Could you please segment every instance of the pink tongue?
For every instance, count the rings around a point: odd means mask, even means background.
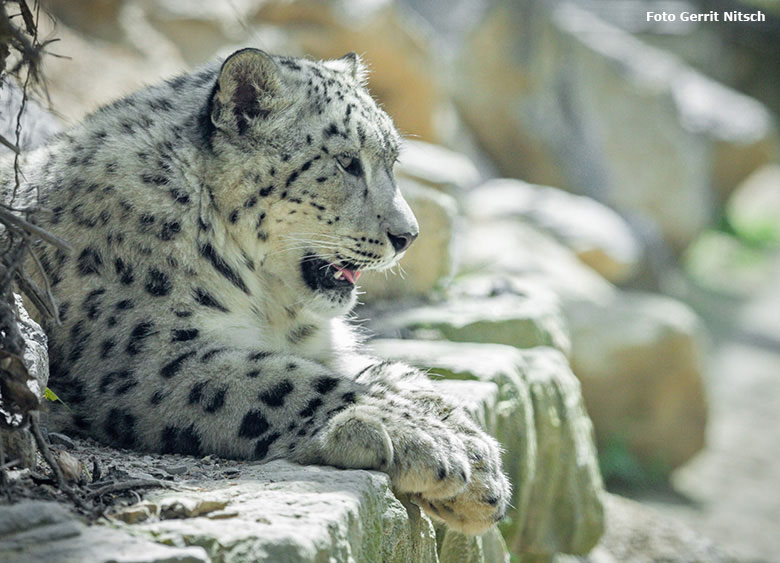
[[[362,272],[358,270],[355,271],[335,265],[334,267],[337,271],[341,272],[345,279],[354,285],[359,278]]]

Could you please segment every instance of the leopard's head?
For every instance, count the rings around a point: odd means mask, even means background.
[[[214,197],[228,233],[248,256],[259,263],[261,275],[273,277],[303,296],[300,303],[323,314],[340,314],[354,305],[356,284],[362,271],[387,269],[395,264],[419,233],[418,223],[393,179],[393,166],[398,156],[400,137],[388,115],[375,103],[364,86],[365,69],[357,55],[351,53],[337,60],[318,62],[306,59],[272,56],[255,49],[245,49],[232,54],[223,64],[207,110],[213,130],[209,140],[217,159],[218,188]]]

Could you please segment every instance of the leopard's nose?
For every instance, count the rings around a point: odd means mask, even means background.
[[[409,232],[396,235],[388,231],[387,234],[390,241],[397,255],[407,249],[417,237],[419,233],[411,233]]]

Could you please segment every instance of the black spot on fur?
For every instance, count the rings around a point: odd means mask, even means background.
[[[284,405],[285,398],[294,390],[294,386],[290,381],[285,379],[267,390],[259,393],[258,398],[259,400],[270,407],[276,408]]]
[[[131,309],[135,307],[135,305],[134,301],[129,299],[125,299],[116,303],[115,308],[118,310],[127,310]]]
[[[356,396],[354,392],[348,392],[343,394],[341,398],[344,404],[351,404],[356,402]]]
[[[160,232],[157,237],[162,240],[166,241],[174,239],[177,234],[181,231],[181,224],[177,221],[168,221],[163,224]]]
[[[228,312],[228,309],[219,303],[210,293],[205,290],[201,288],[194,288],[193,291],[193,295],[196,301],[201,305],[212,308],[216,309],[223,312]]]
[[[129,387],[125,387],[123,391],[120,393],[119,389],[114,390],[117,395],[122,394],[128,390],[131,387],[137,384],[137,381],[132,380],[132,372],[126,369],[106,373],[101,379],[98,388],[100,393],[105,393],[111,385],[112,386],[115,382],[132,383]]]
[[[156,297],[166,296],[170,294],[172,290],[172,283],[167,274],[153,267],[148,270],[145,288],[148,293]]]
[[[68,360],[72,363],[76,363],[82,356],[91,337],[91,333],[85,330],[85,321],[81,320],[71,327],[70,336],[71,348]]]
[[[160,390],[156,390],[152,395],[150,398],[150,404],[154,406],[158,405],[163,401],[167,394]]]
[[[264,459],[267,455],[270,447],[273,443],[277,441],[281,434],[274,432],[266,437],[257,441],[255,448],[254,456],[256,460],[260,460]]]
[[[314,387],[316,391],[321,394],[326,394],[330,392],[336,388],[339,383],[339,379],[335,377],[327,376],[317,378],[314,382]]]
[[[214,392],[206,403],[203,408],[206,413],[213,413],[218,411],[223,408],[228,388],[227,386],[222,386]]]
[[[176,329],[172,330],[172,335],[171,342],[179,342],[188,341],[196,339],[199,335],[199,330],[194,328],[188,329]]]
[[[161,437],[161,453],[176,453],[186,455],[198,456],[202,455],[202,450],[200,438],[192,423],[190,426],[184,429],[171,425],[167,426],[162,430]]]
[[[300,416],[305,418],[312,417],[323,403],[322,399],[318,397],[309,401],[304,409],[299,412]]]
[[[108,438],[116,445],[123,448],[131,448],[136,444],[135,425],[136,421],[135,417],[131,414],[124,412],[118,408],[112,408],[107,415],[104,421],[103,429]]]
[[[93,274],[99,275],[103,262],[102,257],[99,251],[93,247],[86,247],[78,257],[77,264],[78,271],[81,276],[85,276]]]
[[[252,439],[257,438],[269,429],[270,425],[260,410],[250,410],[243,418],[238,433],[238,437]]]
[[[160,373],[161,376],[167,379],[175,376],[181,370],[183,363],[196,354],[196,351],[192,350],[180,355],[162,367]]]
[[[234,285],[249,296],[250,293],[240,276],[234,271],[216,251],[211,244],[206,243],[200,245],[200,252],[202,256],[208,260],[217,272],[218,272]]]
[[[141,179],[143,183],[155,185],[163,185],[168,183],[168,179],[164,176],[157,174],[151,174],[145,173],[141,175]]]
[[[233,224],[237,223],[239,216],[239,209],[235,209],[230,213],[228,218],[230,223]]]
[[[133,283],[134,279],[134,275],[132,266],[124,262],[123,258],[117,258],[115,261],[115,270],[119,279],[121,283],[125,285],[129,285]]]
[[[200,381],[193,385],[190,391],[188,400],[189,404],[195,404],[200,403],[204,390],[208,384],[208,381]]]
[[[66,322],[70,305],[70,303],[68,302],[65,302],[61,303],[58,310],[58,314],[60,319],[62,323]]]
[[[225,352],[229,349],[225,347],[215,348],[208,351],[203,354],[200,359],[200,363],[206,363],[219,354]]]
[[[101,342],[101,351],[100,356],[102,360],[108,357],[115,346],[116,342],[112,339],[107,339]]]
[[[87,313],[87,318],[93,320],[99,317],[100,313],[101,313],[100,308],[101,305],[100,296],[104,294],[106,290],[103,288],[90,291],[82,304],[82,310]]]
[[[259,371],[261,370],[251,370],[245,375],[250,378],[255,378],[259,376],[261,372]]]
[[[135,355],[141,352],[144,340],[153,334],[154,323],[150,321],[145,321],[136,325],[131,332],[126,349],[128,354]]]
[[[249,360],[253,361],[257,361],[262,360],[270,356],[271,354],[267,352],[252,352],[249,356]]]
[[[271,194],[274,190],[276,188],[272,185],[267,186],[267,187],[260,189],[258,193],[260,197],[266,197]]]
[[[304,324],[306,325],[300,325],[292,330],[287,334],[287,340],[293,344],[299,344],[304,340],[308,338],[316,332],[317,327],[313,325]]]

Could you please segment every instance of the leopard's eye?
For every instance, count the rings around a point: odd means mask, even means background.
[[[337,161],[344,171],[354,176],[359,177],[363,175],[363,168],[359,158],[346,154],[342,154],[337,157]]]

